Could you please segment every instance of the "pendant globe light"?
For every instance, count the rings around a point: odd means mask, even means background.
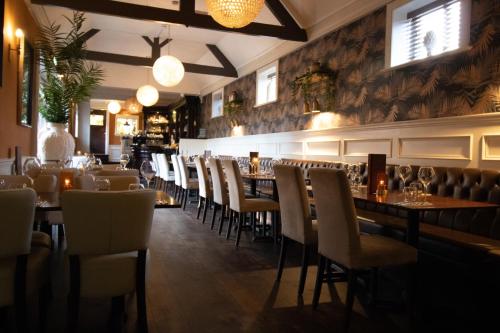
[[[169,55],[164,55],[166,56],[162,56],[156,60],[153,66],[153,75],[156,81],[161,85],[167,87],[171,87],[175,86],[180,83],[184,76],[185,71],[183,65],[181,61],[174,57]]]
[[[207,9],[209,14],[216,22],[225,27],[232,28],[241,28],[253,22],[261,10],[264,4],[264,0],[206,0]]]
[[[132,114],[138,114],[142,112],[143,106],[141,103],[139,103],[136,97],[131,97],[126,100],[125,101],[125,109]]]
[[[121,106],[119,102],[115,100],[113,100],[109,102],[107,106],[107,110],[112,114],[116,114],[120,112],[121,108]]]
[[[159,96],[158,90],[153,86],[149,85],[145,85],[140,87],[137,91],[136,96],[140,104],[147,107],[151,106],[157,103]]]

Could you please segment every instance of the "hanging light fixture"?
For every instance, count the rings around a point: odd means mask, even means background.
[[[261,10],[264,4],[264,0],[206,0],[209,15],[218,23],[229,28],[241,28],[253,22]]]
[[[138,114],[142,112],[143,105],[140,103],[138,101],[136,97],[130,97],[132,98],[128,98],[125,102],[125,109],[129,111],[130,113],[134,114]]]
[[[185,70],[183,65],[181,61],[175,57],[170,55],[170,42],[167,46],[167,55],[159,57],[154,63],[153,68],[153,75],[156,81],[161,85],[167,87],[171,87],[175,86],[180,83],[184,76]],[[170,40],[170,24],[168,27],[168,37]]]
[[[159,96],[158,90],[153,86],[149,85],[145,85],[140,87],[137,91],[136,96],[140,104],[147,107],[151,106],[157,103]]]
[[[112,114],[116,114],[120,112],[121,108],[121,106],[119,102],[115,100],[113,100],[109,102],[107,106],[107,110]]]

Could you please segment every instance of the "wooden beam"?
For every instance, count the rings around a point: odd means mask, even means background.
[[[268,7],[278,13],[278,19],[282,25],[280,26],[254,22],[245,27],[238,29],[233,29],[224,27],[215,22],[209,15],[202,14],[194,12],[194,0],[181,0],[179,11],[116,1],[90,0],[31,0],[32,4],[58,6],[80,11],[106,15],[122,17],[132,19],[160,22],[182,24],[188,27],[192,27],[229,32],[238,32],[244,34],[274,37],[286,40],[299,41],[307,41],[307,35],[304,29],[301,29],[296,23],[290,26],[289,24],[293,19],[281,4],[277,4],[278,0],[267,0],[266,3]]]

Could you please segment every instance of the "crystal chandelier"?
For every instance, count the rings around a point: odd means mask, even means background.
[[[263,6],[265,0],[206,0],[209,15],[218,23],[229,28],[241,28],[251,23],[257,17]]]

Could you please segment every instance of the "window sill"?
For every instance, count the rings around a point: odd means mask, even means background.
[[[264,106],[271,105],[269,104],[277,103],[278,101],[278,99],[276,99],[276,100],[263,103],[259,104],[256,104],[252,107],[254,108],[258,108]]]
[[[391,67],[387,67],[382,70],[382,72],[386,72],[389,71],[402,69],[406,67],[412,66],[424,63],[428,61],[436,60],[437,59],[455,55],[468,51],[473,47],[471,46],[466,46],[450,51],[446,52],[433,56],[428,57],[421,59],[416,60],[405,63],[395,66]]]

